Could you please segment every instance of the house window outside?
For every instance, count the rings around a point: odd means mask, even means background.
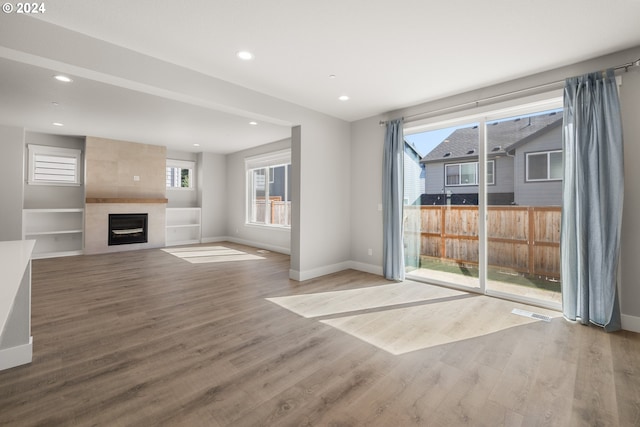
[[[29,168],[29,173],[28,184],[35,185],[59,185],[63,186],[76,185],[80,185],[80,167],[81,151],[76,149],[28,144]]]
[[[468,163],[449,164],[445,165],[445,178],[446,186],[455,186],[478,185],[478,162],[466,162]],[[494,161],[492,160],[487,161],[487,185],[494,185]]]
[[[247,205],[246,220],[247,224],[274,227],[291,227],[291,195],[290,178],[291,170],[290,149],[279,152],[244,159],[247,173]]]
[[[192,190],[195,189],[194,174],[195,166],[195,162],[169,159],[168,158],[166,168],[166,187],[169,189],[188,189]]]
[[[546,152],[530,153],[526,154],[526,182],[551,181],[562,180],[562,165],[563,159],[561,150],[555,150]]]
[[[495,161],[491,160],[492,161],[487,161],[487,165],[485,173],[486,173],[486,184],[489,185],[494,185],[495,183]]]

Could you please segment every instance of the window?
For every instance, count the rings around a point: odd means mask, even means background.
[[[453,186],[476,185],[478,184],[478,162],[466,162],[468,163],[450,164],[445,165],[445,178],[446,186]],[[487,185],[494,185],[494,160],[487,161]]]
[[[76,149],[28,144],[29,168],[28,184],[53,185],[80,185],[80,167],[81,151]]]
[[[485,173],[486,173],[486,184],[489,185],[494,185],[495,183],[495,173],[494,169],[495,167],[495,163],[492,159],[491,161],[487,161],[487,165]]]
[[[191,161],[173,160],[168,158],[166,168],[166,187],[169,189],[195,189],[195,177],[194,179],[195,162]]]
[[[529,153],[526,154],[526,181],[530,182],[541,181],[545,181],[562,180],[562,165],[563,159],[561,150],[556,150],[547,152]]]
[[[290,149],[265,155],[257,156],[245,159],[245,165],[247,173],[247,210],[246,215],[248,224],[272,226],[290,227],[291,223],[290,175],[291,171]]]

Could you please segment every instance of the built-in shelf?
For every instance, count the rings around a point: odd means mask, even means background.
[[[110,203],[115,204],[120,203],[120,204],[151,203],[164,204],[168,203],[168,198],[86,198],[86,203],[99,203],[106,204]]]
[[[33,232],[24,233],[26,238],[40,236],[47,235],[66,234],[81,233],[84,231],[80,229],[76,229],[78,230],[65,230],[53,231]]]
[[[23,239],[34,239],[36,242],[32,257],[36,259],[83,254],[84,209],[77,208],[69,209],[23,209]]]
[[[189,208],[166,208],[166,245],[170,246],[201,243],[201,208],[197,207]]]

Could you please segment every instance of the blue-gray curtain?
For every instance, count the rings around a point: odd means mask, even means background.
[[[403,280],[405,276],[404,261],[403,232],[403,207],[404,187],[403,158],[404,154],[403,119],[397,119],[387,123],[383,152],[382,187],[383,221],[383,274],[385,278],[392,280]]]
[[[564,92],[564,123],[563,144],[564,154],[563,209],[561,227],[561,266],[563,310],[565,317],[586,324],[590,322],[602,326],[608,331],[618,330],[621,326],[617,287],[617,277],[619,257],[624,187],[622,129],[616,79],[612,70],[567,79]]]

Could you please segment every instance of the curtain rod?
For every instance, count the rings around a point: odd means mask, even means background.
[[[417,120],[417,118],[427,118],[427,117],[452,110],[461,109],[468,106],[474,106],[478,108],[479,104],[525,92],[547,88],[552,88],[556,86],[560,87],[565,84],[565,80],[560,80],[523,89],[517,90],[472,101],[452,106],[426,112],[418,113],[402,117],[406,123],[407,122]],[[630,68],[639,67],[640,65],[640,58],[634,61],[613,67],[614,72],[622,71],[627,72]],[[389,122],[380,120],[379,123],[380,127],[385,125]]]

